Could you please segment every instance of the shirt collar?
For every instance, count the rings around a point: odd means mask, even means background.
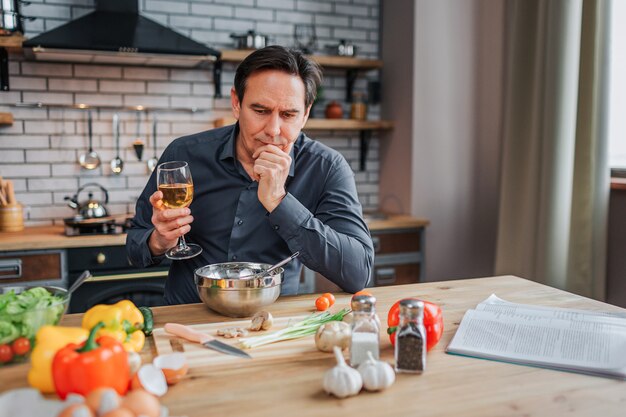
[[[230,158],[235,159],[236,151],[235,153],[236,139],[239,132],[239,125],[237,121],[232,130],[228,139],[225,143],[220,153],[219,159],[222,160],[228,159]],[[290,166],[289,177],[293,177],[295,173],[295,161],[297,148],[299,148],[303,134],[304,133],[300,132],[295,142],[290,151],[290,157],[292,158],[292,162]]]
[[[219,159],[224,160],[230,158],[235,159],[235,150],[236,138],[238,134],[239,130],[239,125],[237,121],[231,131],[229,136],[222,149],[220,153]]]

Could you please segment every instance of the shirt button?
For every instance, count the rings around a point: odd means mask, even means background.
[[[233,261],[236,261],[237,260],[237,256],[235,255],[233,255],[232,258]]]
[[[280,226],[279,228],[279,225],[274,225],[273,228],[275,230],[279,230]]]
[[[237,223],[238,225],[242,225],[243,224],[243,220],[240,219]]]

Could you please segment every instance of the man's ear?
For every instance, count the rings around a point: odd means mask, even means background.
[[[231,89],[231,105],[233,113],[233,115],[238,121],[239,119],[240,112],[241,106],[241,104],[238,97],[234,87],[232,88]]]

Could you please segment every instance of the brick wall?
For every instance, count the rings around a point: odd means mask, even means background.
[[[72,216],[75,212],[66,206],[64,197],[73,195],[80,186],[94,181],[108,189],[110,201],[107,207],[112,214],[133,213],[135,200],[148,179],[147,161],[152,155],[151,121],[156,117],[158,129],[157,155],[176,137],[212,128],[213,119],[230,114],[229,99],[213,99],[214,88],[211,70],[32,62],[12,53],[9,65],[11,92],[0,92],[0,112],[12,112],[15,120],[13,126],[0,128],[0,175],[14,181],[18,199],[27,207],[28,225],[62,224],[62,218]],[[206,0],[186,1],[140,0],[141,13],[198,41],[220,49],[232,48],[231,32],[244,32],[250,29],[269,35],[272,43],[293,47],[294,26],[298,24],[314,24],[316,29],[318,49],[342,39],[351,40],[359,49],[359,56],[378,58],[379,0]],[[371,142],[366,171],[359,171],[359,132],[325,132],[310,132],[310,136],[340,151],[354,168],[360,198],[366,211],[378,208],[378,139],[375,133]],[[24,15],[37,17],[35,21],[25,22],[26,36],[31,37],[93,10],[93,0],[35,0],[21,10]],[[101,167],[92,171],[83,170],[76,161],[88,148],[86,112],[62,106],[86,103],[93,106],[93,146],[102,159]],[[337,69],[325,71],[324,97],[316,107],[314,115],[320,117],[327,102],[334,99],[345,102],[345,73]],[[140,135],[146,144],[142,161],[138,160],[132,147],[136,134],[136,112],[121,109],[137,105],[161,108],[157,113],[140,113]],[[124,171],[119,175],[112,174],[109,164],[116,154],[112,130],[112,117],[117,111],[121,119],[120,157],[124,160]],[[224,67],[222,92],[227,94],[232,84],[236,64],[225,63]],[[377,72],[361,73],[354,88],[365,92],[368,79],[377,79]],[[14,107],[17,102],[42,102],[52,106],[42,108]],[[378,105],[370,105],[368,118],[378,118]],[[195,113],[172,109],[198,107]],[[96,106],[119,106],[120,110],[100,108]],[[85,192],[79,199],[88,198]]]

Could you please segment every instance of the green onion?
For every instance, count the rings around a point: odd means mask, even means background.
[[[352,310],[345,308],[334,314],[327,312],[313,314],[307,317],[303,320],[292,325],[284,329],[270,333],[265,335],[245,338],[240,339],[241,347],[249,349],[280,341],[294,339],[315,334],[318,328],[325,323],[333,321],[340,321]]]

